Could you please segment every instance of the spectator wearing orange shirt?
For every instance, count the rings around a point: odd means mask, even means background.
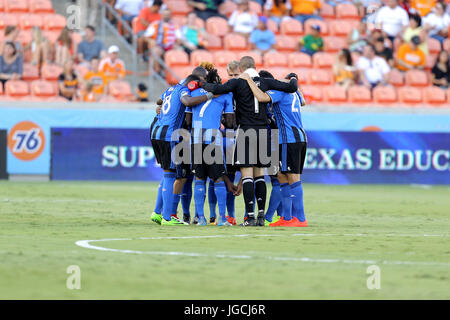
[[[398,69],[402,71],[406,71],[412,69],[424,69],[426,62],[426,57],[424,52],[418,47],[421,41],[419,36],[414,36],[409,43],[405,43],[400,46],[397,52],[396,59],[396,65]]]
[[[107,82],[107,78],[103,72],[99,70],[99,64],[100,62],[98,57],[96,57],[91,60],[91,67],[89,72],[85,75],[84,79],[85,81],[93,84],[94,85],[93,90],[94,93],[98,95],[103,95],[105,92],[105,87]]]
[[[98,101],[98,97],[94,90],[95,85],[91,82],[89,82],[84,86],[83,91],[83,101],[86,102],[94,102]]]
[[[148,1],[146,0],[143,8],[140,12],[136,23],[135,30],[133,30],[137,33],[138,39],[138,52],[143,54],[146,49],[145,46],[146,43],[144,38],[143,38],[146,30],[150,24],[161,19],[161,15],[159,14],[162,4],[162,0],[154,0],[152,4],[148,6]]]
[[[411,8],[415,9],[419,14],[422,17],[424,17],[430,13],[432,9],[436,4],[436,0],[411,0],[410,3]]]
[[[323,20],[319,13],[320,7],[321,9],[321,4],[320,0],[290,0],[291,6],[292,7],[291,11],[291,15],[302,23],[306,22],[309,19],[316,19]]]
[[[265,15],[269,17],[269,19],[270,19],[274,21],[279,25],[284,17],[288,16],[288,10],[292,9],[291,8],[291,5],[289,0],[267,0],[264,5]]]
[[[100,62],[99,71],[104,73],[106,77],[106,82],[108,83],[112,81],[120,79],[120,80],[124,79],[126,73],[125,69],[125,65],[123,61],[118,58],[119,48],[115,45],[111,45],[108,50],[108,56]]]

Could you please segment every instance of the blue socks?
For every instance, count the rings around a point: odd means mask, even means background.
[[[212,217],[216,217],[216,209],[217,199],[215,194],[214,183],[212,180],[209,180],[208,193],[208,200],[210,211],[210,218]]]
[[[204,217],[204,204],[206,196],[205,184],[205,180],[195,180],[194,195],[195,208],[196,216],[200,217]]]
[[[226,214],[227,194],[227,190],[224,181],[220,181],[222,182],[214,183],[214,189],[218,204],[220,217],[221,217],[222,221],[226,221]]]
[[[271,193],[268,207],[267,211],[265,215],[265,219],[271,222],[274,214],[278,207],[280,206],[281,202],[281,193],[280,184],[278,180],[279,179],[273,178],[271,180],[272,185],[272,189]]]
[[[280,185],[282,199],[283,207],[283,216],[285,220],[291,220],[292,218],[292,200],[290,192],[291,191],[290,187],[288,183],[284,183]]]
[[[173,203],[172,210],[172,214],[177,214],[177,210],[178,206],[179,203],[181,198],[181,194],[173,194],[173,199],[172,197],[173,202],[171,203]]]
[[[305,220],[304,208],[303,203],[303,190],[301,181],[298,181],[291,185],[290,186],[290,190],[293,210],[292,211],[293,216],[297,218],[302,222],[306,221]]]
[[[163,217],[166,221],[170,221],[173,207],[172,205],[174,201],[173,198],[173,185],[175,181],[175,173],[167,172],[164,173],[164,174],[162,190],[162,194],[163,202],[167,205],[163,205]]]
[[[162,191],[163,187],[164,177],[160,182],[158,189],[157,197],[154,212],[158,214],[161,214],[163,207],[163,193]]]
[[[183,210],[183,214],[186,215],[190,215],[190,205],[192,197],[192,190],[193,176],[190,176],[187,180],[183,187],[182,193],[181,196],[181,202]]]

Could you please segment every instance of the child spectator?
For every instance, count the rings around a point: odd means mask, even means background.
[[[94,102],[98,101],[98,98],[94,90],[94,84],[90,82],[86,83],[83,89],[83,102]]]
[[[249,41],[252,50],[255,50],[262,54],[267,52],[272,49],[276,42],[274,33],[267,28],[267,18],[262,15],[259,19],[258,27],[251,33]]]
[[[321,29],[319,25],[314,25],[310,28],[312,29],[311,33],[300,39],[299,43],[300,51],[309,55],[312,56],[317,52],[323,50],[323,40],[320,35],[320,31]]]
[[[374,43],[375,53],[377,56],[381,57],[388,63],[390,67],[394,67],[394,65],[393,50],[390,48],[385,46],[385,39],[382,37],[378,37]]]
[[[351,52],[355,52],[362,53],[364,47],[367,43],[367,37],[368,39],[366,24],[366,23],[364,19],[358,24],[357,28],[353,29],[348,35],[347,41],[349,45],[349,48]]]
[[[268,0],[265,2],[264,9],[265,15],[270,19],[274,21],[275,21],[279,26],[283,18],[289,16],[289,10],[291,9],[291,5],[289,0]]]
[[[147,89],[148,90],[147,86],[143,83],[139,83],[136,92],[137,95],[136,100],[138,102],[149,102]]]
[[[63,67],[67,61],[72,60],[74,53],[73,42],[70,30],[66,27],[64,27],[58,37],[56,41],[55,48],[55,63]]]
[[[9,41],[5,43],[3,51],[3,55],[0,56],[0,81],[5,88],[5,83],[10,80],[20,80],[23,72],[23,60],[21,54],[17,50],[15,45],[13,41]]]
[[[414,36],[419,36],[421,42],[419,46],[420,49],[427,55],[428,55],[428,47],[426,41],[425,42],[427,35],[426,33],[422,27],[422,20],[419,14],[411,14],[410,17],[409,21],[409,25],[405,30],[403,33],[402,38],[404,42],[410,42],[411,38]]]
[[[419,48],[420,40],[419,36],[413,36],[410,42],[402,44],[399,48],[397,52],[396,61],[396,67],[402,71],[406,71],[412,69],[424,69],[426,64],[426,57],[424,52]]]
[[[303,24],[310,18],[316,19],[323,20],[321,16],[319,11],[321,7],[321,3],[320,0],[290,0],[291,6],[292,7],[291,12],[293,17],[298,20]]]
[[[126,74],[125,64],[122,60],[118,58],[119,48],[115,45],[111,45],[108,50],[108,56],[101,61],[99,67],[99,71],[104,73],[106,77],[106,83],[116,80],[123,80]]]
[[[340,49],[336,63],[333,66],[333,71],[335,78],[336,83],[342,86],[346,89],[355,83],[355,77],[356,69],[353,65],[353,63],[350,51],[345,48],[341,50]]]
[[[73,62],[70,60],[65,63],[63,70],[63,73],[59,77],[58,83],[59,91],[59,95],[65,98],[70,101],[77,97],[77,92],[79,85],[78,79],[73,67]]]
[[[250,11],[249,2],[248,0],[238,0],[238,9],[233,12],[228,22],[233,32],[240,34],[246,37],[248,37],[258,24],[258,16],[254,12]]]
[[[362,84],[370,89],[372,89],[380,84],[387,84],[388,76],[390,69],[388,65],[384,59],[375,55],[375,47],[371,44],[364,46],[363,55],[358,59],[356,67],[359,73],[359,78]]]
[[[204,49],[206,36],[206,32],[203,28],[199,28],[196,23],[197,16],[194,12],[190,12],[187,17],[187,24],[179,29],[178,29],[176,33],[176,37],[178,42],[185,51],[187,53],[190,55],[191,52],[197,49]]]
[[[103,72],[99,70],[99,65],[100,61],[99,61],[98,57],[94,57],[91,61],[91,66],[90,71],[85,74],[84,80],[93,84],[94,85],[93,90],[94,93],[100,96],[104,94],[107,82],[107,78]]]
[[[445,7],[443,3],[438,2],[431,13],[426,16],[423,20],[423,24],[431,37],[438,40],[442,45],[445,40],[448,36],[448,30],[450,26],[450,15],[445,12]]]
[[[78,51],[78,59],[79,63],[83,64],[88,67],[92,58],[97,57],[101,58],[105,56],[104,45],[100,40],[95,39],[95,29],[92,25],[85,28],[85,39],[79,43],[77,53]]]
[[[449,87],[450,79],[450,74],[449,67],[450,69],[449,60],[449,55],[450,54],[445,51],[441,51],[434,66],[431,71],[431,81],[433,85],[438,86],[445,89]]]

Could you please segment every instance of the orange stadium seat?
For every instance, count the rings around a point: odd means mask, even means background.
[[[21,44],[25,45],[29,44],[32,40],[32,37],[31,30],[21,30],[19,33],[17,38],[16,41],[21,43]]]
[[[228,51],[224,50],[225,51],[216,51],[214,54],[214,64],[217,66],[221,66],[223,67],[227,65],[230,61],[235,60],[237,59],[237,55],[236,53],[232,51]]]
[[[298,39],[297,37],[293,37],[284,35],[278,35],[280,36],[276,36],[276,44],[275,46],[278,51],[287,52],[291,52],[296,51]]]
[[[312,57],[307,54],[300,52],[297,52],[289,54],[288,58],[289,66],[293,68],[311,68],[312,66]]]
[[[191,54],[190,61],[191,59],[191,65],[194,66],[198,66],[201,62],[206,61],[213,63],[214,60],[213,55],[212,53],[205,50],[194,50]]]
[[[36,80],[31,83],[31,92],[33,96],[44,97],[56,96],[57,92],[51,82],[50,82],[43,80]]]
[[[249,1],[249,5],[250,11],[254,12],[259,15],[263,14],[262,13],[262,5],[255,1]]]
[[[247,50],[248,48],[247,41],[245,37],[238,34],[227,34],[224,38],[224,49],[229,50],[233,50],[238,51]]]
[[[1,13],[0,16],[0,29],[4,29],[5,27],[10,25],[17,26],[19,25],[19,19],[17,14]]]
[[[319,52],[314,54],[312,58],[314,67],[321,68],[332,68],[333,65],[335,61],[335,56],[332,54],[323,52]]]
[[[43,20],[41,15],[35,14],[23,14],[19,16],[19,18],[20,28],[24,30],[29,29],[36,26],[37,27],[42,28],[43,26]]]
[[[305,86],[301,86],[301,91],[305,97],[308,103],[317,101],[319,102],[323,100],[323,98],[322,87],[307,85],[303,85]]]
[[[423,93],[425,102],[432,104],[445,104],[446,102],[446,94],[444,89],[434,86],[430,86],[432,87],[427,87],[423,89]]]
[[[22,80],[27,81],[31,81],[36,80],[40,78],[38,68],[30,63],[24,63],[23,66]]]
[[[242,51],[237,53],[237,58],[240,59],[245,56],[249,56],[253,58],[255,61],[255,66],[259,67],[263,66],[263,60],[262,56],[258,52],[252,51]]]
[[[399,100],[404,103],[409,104],[413,104],[422,103],[423,99],[422,92],[422,90],[418,88],[405,86],[406,87],[399,88],[398,91]]]
[[[346,48],[347,46],[347,42],[344,38],[340,37],[326,37],[323,39],[324,43],[324,48],[326,52],[337,52],[341,50],[342,48]]]
[[[4,0],[0,0],[0,12],[4,12],[5,10],[5,5]]]
[[[45,37],[49,40],[51,44],[55,44],[60,34],[60,31],[44,31],[43,33]],[[75,33],[73,34],[77,34],[79,33]]]
[[[29,88],[27,82],[20,80],[9,80],[8,82],[7,80],[5,87],[5,91],[8,96],[15,97],[21,97],[25,96],[29,94]]]
[[[276,79],[284,79],[285,76],[291,72],[291,71],[289,68],[285,67],[271,67],[269,71],[274,77]]]
[[[179,79],[183,79],[187,76],[192,72],[192,67],[190,66],[174,66],[172,69],[174,73],[178,76]],[[180,81],[169,71],[167,72],[166,73],[166,81],[171,85],[177,84]]]
[[[450,38],[448,38],[444,40],[443,46],[444,50],[450,52]]]
[[[176,65],[180,66],[185,66],[189,65],[189,57],[187,53],[185,51],[181,50],[169,50],[164,56],[164,60],[166,64],[170,67]]]
[[[268,19],[267,24],[267,28],[276,34],[280,33],[279,32],[278,24],[273,20],[272,19]]]
[[[226,67],[217,67],[217,70],[220,77],[222,81],[222,83],[223,83],[229,80],[228,71],[227,73]]]
[[[426,56],[426,70],[431,70],[434,66],[436,61],[437,55],[430,54]]]
[[[231,0],[230,0],[223,2],[218,9],[219,13],[223,15],[229,17],[236,9],[237,11],[237,5]]]
[[[62,30],[66,25],[66,19],[64,16],[57,14],[48,14],[43,17],[44,22],[44,29],[49,30]]]
[[[396,69],[392,69],[389,74],[388,79],[389,84],[390,84],[397,87],[405,85],[404,84],[404,77],[403,73],[402,73]]]
[[[309,73],[311,69],[307,68],[293,68],[295,69],[289,68],[289,71],[292,72],[296,73],[298,76],[298,83],[301,84],[307,84],[307,78]]]
[[[336,17],[339,19],[360,19],[358,9],[355,5],[351,4],[338,4],[336,7]]]
[[[330,31],[331,35],[337,36],[341,36],[343,37],[348,35],[354,28],[354,27],[351,22],[344,20],[333,20],[329,22]]]
[[[270,51],[270,52],[265,53],[263,58],[265,67],[267,68],[276,67],[287,67],[288,65],[288,60],[286,55],[282,53],[274,51]]]
[[[132,90],[130,84],[126,81],[116,80],[108,84],[108,88],[109,94],[116,98],[117,99],[121,100],[125,100],[130,97],[132,96]]]
[[[336,16],[334,10],[333,6],[332,6],[327,3],[324,2],[320,4],[322,5],[322,6],[320,10],[320,16],[324,18],[325,19],[335,19]]]
[[[167,8],[171,10],[172,15],[177,16],[186,16],[190,11],[191,13],[192,9],[187,3],[187,1],[179,0],[169,0],[171,1],[166,1],[164,2]]]
[[[55,64],[44,64],[41,70],[41,74],[43,79],[51,81],[55,81],[58,80],[59,75],[63,72],[63,68]]]
[[[221,37],[216,35],[210,34],[208,34],[206,48],[211,51],[220,50],[223,48],[222,41]]]
[[[220,17],[211,17],[206,20],[206,29],[207,33],[208,33],[223,37],[224,36],[229,33],[229,29],[227,20]]]
[[[426,41],[427,41],[427,44],[429,51],[430,54],[438,54],[441,50],[441,46],[440,42],[436,39],[429,37],[428,37]]]
[[[408,70],[405,75],[406,85],[413,86],[420,86],[425,87],[423,86],[428,86],[429,83],[427,73],[423,71],[419,70]]]
[[[363,86],[353,86],[348,89],[349,100],[354,103],[367,103],[372,101],[371,92],[367,87]]]
[[[13,12],[22,13],[29,12],[30,10],[28,0],[5,0],[5,5],[6,3],[5,9],[6,12],[15,13]]]
[[[329,102],[338,103],[347,101],[347,93],[344,87],[338,86],[328,86],[330,87],[325,87],[323,90],[327,101]]]
[[[373,89],[373,98],[376,103],[384,104],[385,103],[393,103],[398,102],[397,97],[397,93],[394,87],[390,86],[378,86]]]
[[[316,69],[318,70],[312,70],[307,74],[308,83],[312,85],[328,85],[332,84],[333,78],[331,72],[326,70]]]
[[[319,25],[321,29],[320,33],[323,37],[323,35],[328,35],[329,32],[327,23],[321,20],[315,19],[309,19],[305,22],[304,27],[305,31],[304,29],[305,34],[307,34],[311,33],[311,27],[314,25]]]
[[[54,11],[51,0],[30,0],[29,5],[30,3],[30,12],[35,13],[54,13]]]
[[[297,20],[293,19],[283,19],[280,25],[280,30],[281,34],[286,35],[288,35],[299,36],[303,34],[303,27],[302,23]]]

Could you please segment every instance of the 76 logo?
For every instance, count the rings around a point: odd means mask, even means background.
[[[38,158],[41,154],[45,146],[45,137],[44,132],[40,126],[33,122],[29,121],[23,121],[16,124],[10,131],[8,135],[8,147],[11,153],[17,158],[24,161],[30,161]]]
[[[13,152],[21,152],[25,151],[26,152],[31,153],[39,149],[42,144],[42,140],[39,136],[40,130],[39,128],[34,128],[28,131],[24,131],[20,130],[15,132],[13,136],[13,140],[17,142],[13,145]]]

